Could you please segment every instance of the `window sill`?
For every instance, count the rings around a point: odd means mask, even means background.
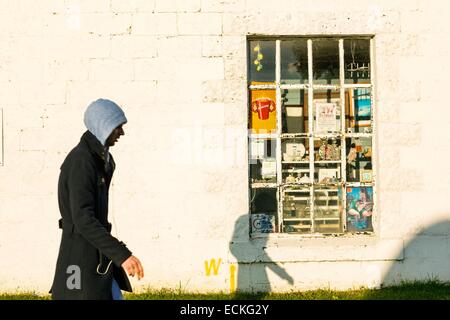
[[[403,252],[403,239],[379,239],[374,234],[370,235],[358,235],[350,234],[337,237],[333,236],[302,236],[278,234],[269,236],[264,238],[255,238],[244,240],[238,240],[230,243],[230,249],[235,257],[239,257],[239,263],[272,262],[323,262],[346,261],[400,261],[404,259]]]

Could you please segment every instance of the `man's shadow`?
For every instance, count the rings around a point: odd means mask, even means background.
[[[230,251],[237,261],[237,273],[235,290],[235,298],[243,298],[250,297],[253,299],[260,299],[270,293],[272,289],[266,269],[269,269],[283,279],[287,280],[289,284],[293,284],[294,280],[286,271],[283,267],[278,264],[269,257],[266,251],[267,241],[267,237],[253,238],[250,237],[250,220],[251,214],[243,214],[236,220],[232,237],[229,246]],[[252,208],[252,212],[270,212],[275,214],[276,210],[276,202],[265,194],[260,200],[256,201],[257,206]]]

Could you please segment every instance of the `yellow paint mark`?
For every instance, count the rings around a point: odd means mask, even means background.
[[[205,268],[206,276],[210,276],[211,275],[211,271],[213,268],[213,273],[214,275],[218,275],[219,268],[222,261],[222,260],[220,257],[216,265],[216,259],[211,259],[208,265],[208,260],[205,260],[204,265],[205,263]]]
[[[236,290],[236,276],[235,278],[236,270],[236,266],[234,265],[230,265],[230,293],[234,293]]]

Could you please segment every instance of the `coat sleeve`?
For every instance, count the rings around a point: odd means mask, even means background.
[[[84,157],[78,157],[69,170],[68,183],[70,207],[72,215],[72,219],[76,230],[95,247],[101,251],[106,256],[112,260],[119,268],[125,260],[132,254],[123,243],[111,235],[95,216],[96,188],[97,188],[96,173],[94,164]]]

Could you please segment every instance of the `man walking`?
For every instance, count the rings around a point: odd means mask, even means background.
[[[108,221],[108,193],[115,165],[113,158],[108,149],[114,145],[124,133],[123,126],[127,121],[123,111],[114,101],[99,99],[89,105],[84,116],[84,122],[88,130],[83,134],[79,143],[68,155],[62,165],[58,185],[58,199],[60,211],[62,217],[59,221],[59,227],[63,230],[54,279],[51,291],[53,299],[122,299],[121,290],[132,291],[127,275],[136,276],[140,279],[144,276],[143,268],[140,262],[123,243],[111,235],[111,225]]]

